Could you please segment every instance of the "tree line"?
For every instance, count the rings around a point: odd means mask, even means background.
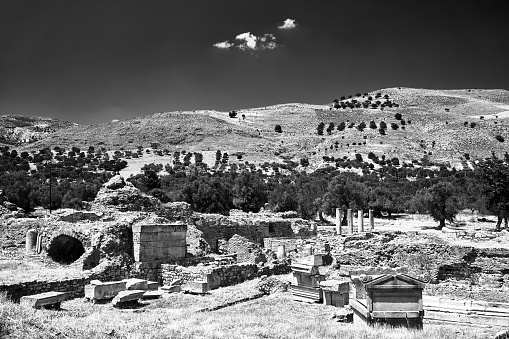
[[[196,171],[180,172],[159,176],[153,170],[147,170],[142,174],[131,176],[128,180],[141,190],[159,198],[164,202],[175,201],[187,201],[197,212],[228,214],[230,209],[235,208],[248,212],[257,212],[266,204],[275,212],[294,210],[303,218],[310,219],[319,214],[334,215],[336,208],[360,210],[374,209],[376,215],[386,212],[389,216],[393,213],[410,212],[430,213],[442,228],[447,220],[452,221],[460,210],[467,209],[485,214],[491,213],[496,215],[509,211],[509,156],[499,159],[494,155],[479,162],[473,170],[450,170],[443,168],[436,171],[429,169],[417,169],[418,176],[407,176],[408,168],[387,167],[360,175],[354,173],[338,171],[332,167],[319,170],[312,173],[298,172],[282,175],[277,172],[273,175],[251,171],[210,173]]]

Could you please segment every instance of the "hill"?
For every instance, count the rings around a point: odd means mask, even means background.
[[[425,158],[435,162],[450,162],[459,166],[467,160],[489,156],[493,150],[497,155],[508,151],[509,125],[509,92],[505,90],[439,90],[404,88],[399,87],[380,90],[340,100],[338,110],[330,105],[314,105],[294,103],[238,110],[236,117],[231,118],[229,113],[215,110],[163,112],[122,121],[96,125],[83,126],[64,124],[53,132],[44,134],[36,142],[20,145],[27,149],[36,149],[59,146],[65,148],[90,146],[103,147],[109,150],[145,148],[149,147],[163,149],[202,152],[221,150],[230,154],[243,154],[242,160],[252,163],[280,162],[287,158],[296,161],[306,156],[315,167],[324,164],[324,157],[347,157],[352,159],[359,153],[365,160],[372,151],[377,157],[398,158],[403,161],[419,160]],[[317,129],[321,122],[326,127],[333,127],[319,135]],[[275,132],[275,125],[281,125],[282,133]],[[337,130],[342,122],[346,124],[344,130]],[[387,125],[384,131],[380,131],[382,121]]]

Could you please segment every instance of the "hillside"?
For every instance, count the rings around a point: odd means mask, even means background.
[[[85,126],[68,126],[46,134],[39,140],[23,147],[30,149],[59,146],[68,148],[89,146],[104,147],[109,150],[155,147],[162,149],[202,152],[220,150],[231,154],[239,152],[243,155],[243,161],[254,163],[281,161],[285,158],[297,161],[304,157],[309,158],[312,165],[319,166],[323,163],[323,156],[354,158],[357,152],[365,159],[370,151],[377,156],[396,157],[404,161],[419,160],[424,156],[434,161],[459,164],[469,159],[486,157],[493,151],[498,154],[508,151],[509,125],[509,92],[505,90],[437,90],[402,88],[387,88],[340,101],[346,104],[346,108],[334,109],[331,105],[285,104],[266,107],[237,110],[237,117],[230,118],[229,113],[211,110],[161,113],[105,124]],[[316,129],[321,122],[327,127],[333,122],[335,128],[319,136]],[[370,104],[366,109],[361,103],[367,100],[368,96],[372,96],[371,104],[379,102],[374,109]],[[383,136],[379,130],[382,120],[387,126]],[[347,125],[341,132],[337,128],[342,121]],[[275,133],[275,125],[281,125],[282,133]],[[359,101],[356,108],[352,103],[352,99]],[[372,120],[377,128],[369,128]],[[366,127],[358,128],[363,121]],[[398,119],[394,116],[398,113],[402,116]]]
[[[25,144],[32,143],[45,138],[59,130],[73,126],[77,125],[70,122],[44,117],[30,117],[11,115],[2,115],[0,118],[0,144],[13,145]]]

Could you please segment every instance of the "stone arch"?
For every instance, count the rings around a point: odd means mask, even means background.
[[[85,253],[85,249],[81,241],[75,237],[65,234],[61,234],[52,238],[47,248],[47,252],[50,257],[55,261],[60,263],[69,264],[75,261],[79,258]]]

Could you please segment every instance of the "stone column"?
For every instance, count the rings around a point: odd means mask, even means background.
[[[342,233],[341,226],[342,212],[340,208],[336,208],[336,233],[337,235],[341,235]]]
[[[37,231],[33,229],[31,229],[27,231],[26,236],[26,252],[32,252],[36,246],[37,245],[37,241],[38,235]]]
[[[347,209],[347,218],[348,232],[349,234],[353,234],[354,233],[353,228],[353,218],[352,209]]]
[[[374,229],[374,212],[371,208],[369,211],[369,230],[371,233]]]
[[[363,210],[358,210],[358,231],[359,233],[363,233],[364,232],[363,217]]]
[[[40,254],[42,251],[42,234],[38,234],[37,239],[36,246],[36,250],[37,254]]]
[[[279,245],[277,249],[277,258],[280,259],[284,259],[286,257],[286,253],[285,246],[284,244],[280,245]]]

